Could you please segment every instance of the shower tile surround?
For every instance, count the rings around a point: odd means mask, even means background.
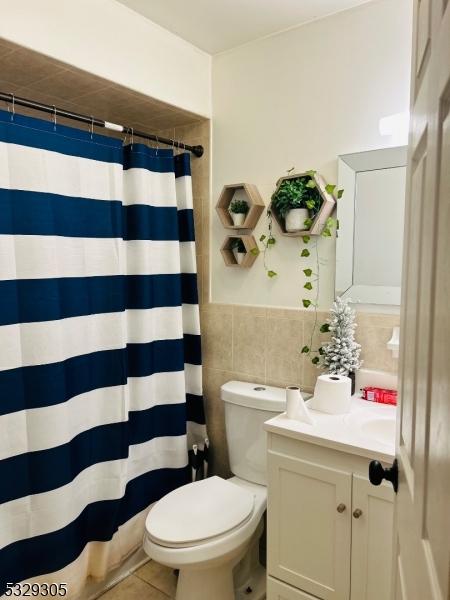
[[[202,159],[192,158],[192,176],[199,292],[201,311],[205,408],[212,451],[212,471],[223,476],[230,475],[225,434],[223,404],[220,399],[220,385],[231,379],[282,386],[296,384],[306,391],[312,391],[318,371],[300,351],[304,343],[309,345],[314,316],[311,311],[277,308],[210,303],[210,223],[212,207],[216,199],[210,196],[210,124],[207,119],[147,97],[141,94],[0,39],[0,90],[9,92],[80,113],[88,114],[167,137],[180,139],[191,145],[202,144],[206,150]],[[363,345],[362,356],[366,368],[397,372],[397,361],[385,347],[394,326],[399,325],[399,315],[358,313],[357,339]],[[16,106],[17,112],[49,119],[53,117]],[[73,121],[58,118],[58,122],[74,126]],[[318,318],[321,323],[327,316],[327,312],[319,312]],[[116,133],[96,130],[102,134],[121,135]]]
[[[0,38],[0,90],[60,108],[93,116],[140,130],[154,132],[170,127],[173,137],[173,127],[206,121],[200,116],[167,104],[87,72],[72,67],[57,60],[19,46]],[[16,106],[17,112],[49,120],[53,117],[34,110]],[[88,126],[58,117],[57,122],[81,128]],[[94,131],[102,134],[122,137],[123,134],[98,128]]]

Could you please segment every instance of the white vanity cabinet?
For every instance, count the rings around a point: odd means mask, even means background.
[[[372,486],[367,479],[369,458],[355,455],[292,438],[268,431],[268,589],[267,596],[269,600],[390,600],[393,533],[393,507],[394,493],[390,485]]]

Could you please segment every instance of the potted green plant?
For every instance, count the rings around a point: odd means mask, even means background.
[[[246,253],[246,249],[244,244],[241,238],[234,238],[231,243],[230,246],[233,251],[237,264],[241,264],[244,258]]]
[[[240,200],[236,199],[231,202],[229,207],[229,211],[233,221],[234,226],[238,227],[242,227],[249,209],[248,203],[244,200]]]
[[[283,219],[285,223],[285,228],[287,232],[295,232],[309,229],[312,219],[319,210],[322,202],[322,198],[318,189],[312,172],[303,175],[291,177],[283,179],[272,197],[272,209],[276,211],[277,215]]]

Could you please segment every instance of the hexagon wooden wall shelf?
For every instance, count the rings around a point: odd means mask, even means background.
[[[244,183],[224,185],[217,203],[216,208],[219,218],[223,226],[228,229],[241,230],[249,230],[254,229],[264,209],[265,205],[256,186],[252,184]],[[244,222],[240,227],[233,224],[232,218],[229,212],[229,206],[236,192],[241,192],[239,195],[244,197],[238,199],[245,199],[249,205],[249,209]]]
[[[250,268],[255,261],[259,253],[255,254],[251,252],[254,248],[257,248],[257,244],[253,235],[231,235],[226,237],[226,238],[220,249],[224,261],[226,266],[238,267],[239,268]],[[246,250],[245,255],[241,263],[238,263],[231,247],[232,241],[237,238],[242,240]]]
[[[325,190],[326,183],[320,175],[316,174],[312,177],[316,181],[317,188],[323,200],[322,205],[320,209],[314,218],[309,230],[290,232],[286,231],[284,219],[272,208],[272,201],[269,207],[274,218],[281,230],[283,236],[298,237],[304,235],[320,235],[324,228],[327,220],[333,212],[336,202],[335,198]],[[277,181],[275,193],[276,193],[284,180],[306,176],[310,177],[309,173],[300,173],[282,177]]]

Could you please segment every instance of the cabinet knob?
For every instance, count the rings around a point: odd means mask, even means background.
[[[353,512],[353,516],[355,519],[359,519],[362,515],[362,510],[357,508]]]
[[[346,509],[346,505],[342,503],[340,503],[337,507],[337,512],[339,513],[343,513]]]

